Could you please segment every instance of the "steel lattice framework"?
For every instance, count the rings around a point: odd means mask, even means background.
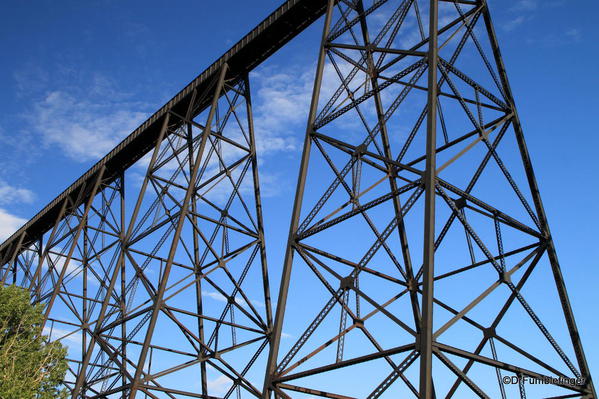
[[[70,367],[65,383],[74,398],[151,398],[306,397],[349,398],[367,397],[464,398],[597,398],[578,333],[486,1],[482,0],[290,0],[281,6],[0,247],[1,282],[29,288],[34,302],[45,303],[45,332],[54,339],[75,341],[80,349],[70,352]],[[324,25],[282,277],[274,318],[271,304],[250,90],[249,71],[324,14]],[[145,167],[143,179],[130,172],[133,165]],[[214,374],[226,380],[225,389],[215,387]]]

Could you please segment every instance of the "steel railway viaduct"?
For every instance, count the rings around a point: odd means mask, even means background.
[[[73,398],[385,397],[426,398],[592,398],[596,396],[560,268],[486,0],[290,0],[285,2],[0,246],[0,280],[28,288],[34,302],[45,303],[45,331],[53,338],[77,343],[69,347],[70,367],[64,383]],[[313,90],[277,302],[271,301],[261,199],[253,118],[249,72],[317,20],[323,26]],[[146,170],[142,184],[132,182],[129,172],[133,167]]]

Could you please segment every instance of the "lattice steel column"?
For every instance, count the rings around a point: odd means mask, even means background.
[[[396,0],[329,2],[317,70],[274,327],[264,395],[285,398],[306,395],[333,398],[432,397],[596,397],[562,279],[486,3],[482,1]]]

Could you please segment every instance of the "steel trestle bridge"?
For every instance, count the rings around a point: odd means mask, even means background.
[[[69,344],[69,369],[64,382],[72,398],[387,398],[597,398],[578,332],[486,0],[289,0],[278,8],[0,246],[0,280],[28,288],[35,303],[44,303],[44,332]],[[261,133],[254,129],[250,80],[252,70],[317,20],[322,26],[313,88],[278,298],[272,301],[264,228],[256,143]],[[142,183],[130,175],[132,167],[145,169]]]

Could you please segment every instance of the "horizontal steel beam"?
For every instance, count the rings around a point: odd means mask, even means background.
[[[155,146],[159,136],[160,127],[166,114],[171,110],[183,116],[192,98],[192,92],[197,89],[201,93],[203,88],[208,87],[223,64],[227,63],[229,68],[226,78],[232,84],[243,77],[324,14],[327,0],[288,0],[265,19],[144,122],[119,144],[3,243],[0,247],[0,261],[6,259],[9,251],[27,247],[51,228],[56,221],[65,198],[72,198],[74,202],[83,187],[90,185],[98,170],[105,166],[105,183],[110,182],[131,166]],[[195,117],[210,105],[208,96],[205,103],[200,104],[193,116]],[[24,232],[25,236],[20,246],[15,243]],[[83,203],[88,198],[80,198]]]

